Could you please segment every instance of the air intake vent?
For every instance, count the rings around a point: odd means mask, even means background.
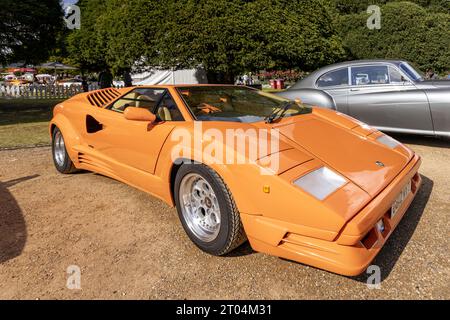
[[[87,98],[89,102],[92,106],[101,107],[105,105],[120,96],[120,92],[117,90],[113,88],[106,88],[108,89],[103,89],[94,91],[88,94]]]

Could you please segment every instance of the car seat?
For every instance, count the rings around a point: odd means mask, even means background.
[[[126,100],[129,99],[135,99],[137,98],[139,94],[135,92],[131,92],[133,93],[128,94],[122,98],[116,101],[113,106],[113,109],[124,111],[125,108],[128,107],[132,107],[136,106],[136,102],[131,100]]]
[[[140,95],[140,96],[136,98],[136,107],[142,108],[146,108],[150,110],[152,110],[155,104],[155,100],[146,95]]]
[[[169,108],[166,107],[166,106],[162,106],[158,108],[157,114],[160,120],[163,121],[172,121],[172,117]]]

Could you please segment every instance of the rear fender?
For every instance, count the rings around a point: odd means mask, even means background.
[[[294,100],[299,99],[304,103],[309,105],[316,106],[329,109],[336,110],[336,105],[334,99],[327,93],[321,90],[315,89],[293,89],[282,92],[278,93],[276,95],[286,98],[290,100]]]

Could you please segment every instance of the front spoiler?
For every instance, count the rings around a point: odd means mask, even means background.
[[[266,218],[259,216],[241,213],[241,218],[251,246],[255,251],[262,252],[309,265],[343,275],[352,276],[361,274],[368,266],[379,252],[395,229],[406,212],[417,193],[421,184],[422,180],[418,172],[421,162],[420,157],[416,155],[391,183],[349,222],[344,227],[338,237],[333,242],[292,233],[276,224],[276,220]],[[405,199],[395,216],[391,219],[389,214],[391,205],[396,196],[410,180],[412,184],[411,192]],[[376,238],[372,247],[366,248],[360,240],[371,230]],[[383,233],[374,228],[376,223],[380,218],[384,220],[386,228]]]

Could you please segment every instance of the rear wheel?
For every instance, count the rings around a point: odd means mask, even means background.
[[[239,213],[230,191],[217,173],[206,166],[199,164],[185,164],[178,170],[175,182],[175,200],[179,217],[185,230],[189,237],[199,248],[208,253],[215,255],[223,255],[233,250],[246,240]]]
[[[64,138],[59,128],[56,127],[53,132],[52,139],[52,152],[54,164],[57,170],[61,173],[67,174],[72,173],[76,171],[76,169],[68,154],[66,149],[65,144]]]

